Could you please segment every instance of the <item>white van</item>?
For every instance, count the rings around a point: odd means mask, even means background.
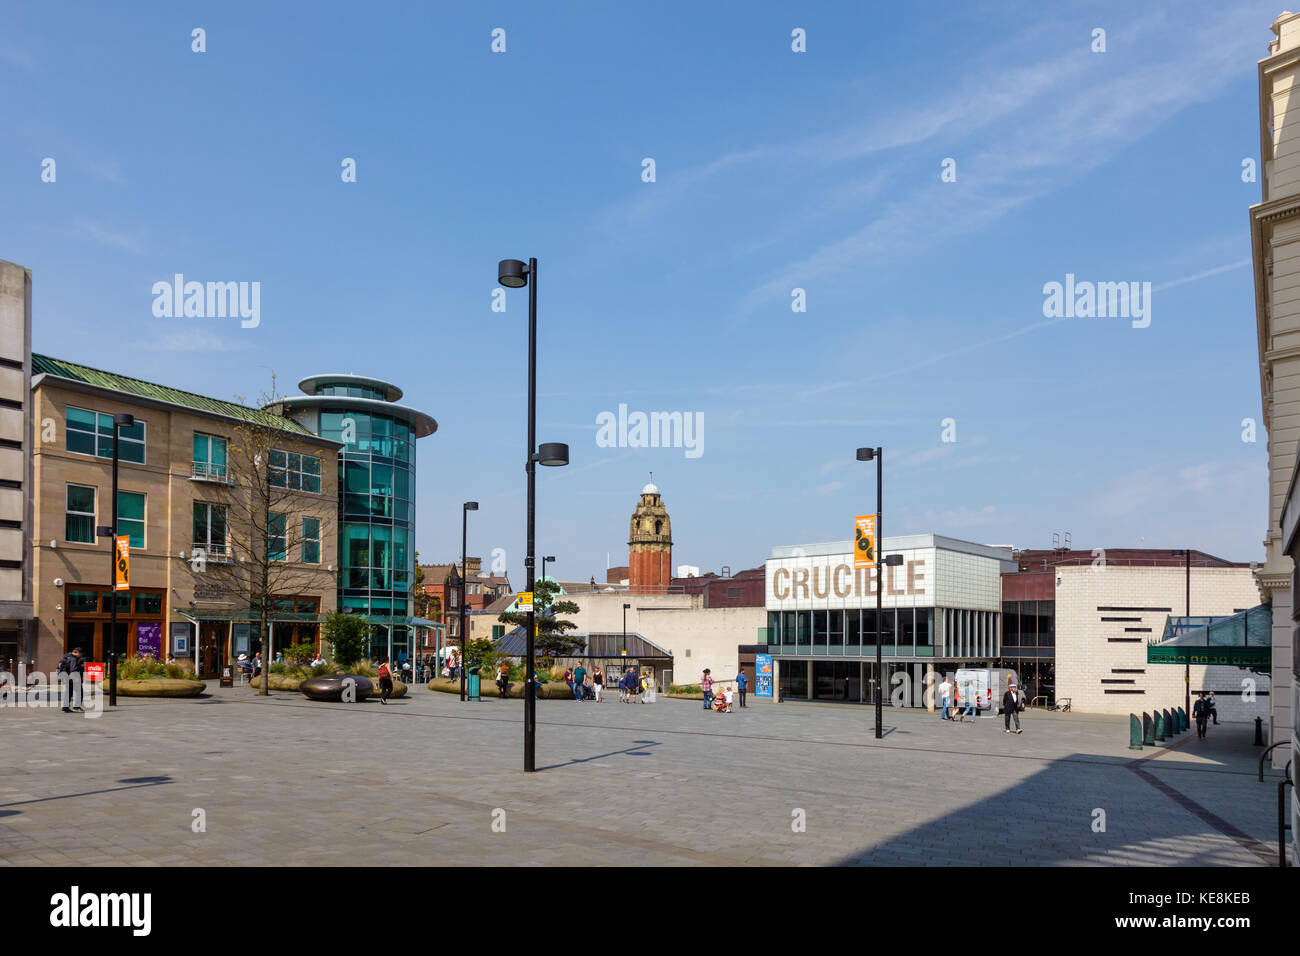
[[[1027,699],[1016,671],[1008,668],[979,668],[969,669],[963,668],[957,670],[954,680],[956,696],[964,701],[968,693],[973,690],[977,698],[977,708],[980,713],[1001,714],[1003,696],[1009,683],[1015,683],[1019,711],[1023,711],[1026,705]]]

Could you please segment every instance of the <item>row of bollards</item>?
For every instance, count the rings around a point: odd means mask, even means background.
[[[1130,714],[1130,750],[1141,750],[1145,746],[1153,746],[1158,742],[1164,742],[1190,729],[1189,717],[1184,708],[1176,708],[1172,710],[1156,710],[1153,715],[1143,713],[1140,719],[1137,715]]]

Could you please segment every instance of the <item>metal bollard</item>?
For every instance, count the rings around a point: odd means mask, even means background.
[[[1153,746],[1155,742],[1154,735],[1154,723],[1149,715],[1144,712],[1142,716],[1143,724],[1143,742],[1144,746]]]
[[[1166,739],[1173,739],[1178,729],[1174,724],[1169,710],[1165,709],[1162,713],[1163,717],[1166,735]]]
[[[1156,742],[1163,742],[1167,739],[1165,731],[1165,722],[1161,711],[1157,710],[1154,717],[1154,737]]]
[[[1130,714],[1130,735],[1129,750],[1143,750],[1143,738],[1142,723],[1136,715]]]

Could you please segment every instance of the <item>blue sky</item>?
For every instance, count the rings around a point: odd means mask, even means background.
[[[651,469],[673,520],[675,564],[756,566],[774,545],[849,538],[853,515],[874,508],[874,467],[853,461],[858,445],[885,446],[885,534],[933,532],[989,543],[1045,548],[1054,530],[1070,530],[1075,547],[1196,547],[1238,560],[1260,560],[1266,524],[1266,433],[1243,443],[1241,420],[1261,417],[1247,210],[1261,187],[1241,180],[1242,159],[1259,159],[1257,69],[1281,6],[1257,3],[1075,4],[782,4],[364,4],[47,4],[7,9],[0,44],[0,91],[7,106],[0,161],[0,256],[33,269],[35,350],[219,397],[252,396],[321,371],[388,377],[441,425],[420,447],[418,547],[425,562],[458,555],[460,502],[477,498],[470,551],[504,549],[513,580],[523,583],[527,293],[509,291],[505,314],[491,308],[498,259],[539,257],[539,440],[569,442],[573,464],[539,474],[538,545],[565,578],[584,579],[626,559],[627,520]],[[1148,329],[1121,318],[1045,320],[1043,286],[1070,273],[1082,280],[1151,282],[1154,290]],[[151,285],[180,271],[190,280],[261,282],[261,325],[220,318],[154,318]],[[704,454],[688,459],[681,448],[599,448],[595,418],[618,407],[703,414]],[[340,181],[343,158],[357,160],[357,182]],[[57,160],[57,182],[41,182],[43,158]],[[807,53],[791,51],[792,29],[806,29]],[[192,28],[205,29],[207,52],[191,52]],[[791,312],[791,289],[805,289],[806,313]],[[956,160],[956,182],[940,181],[943,159]],[[1091,52],[1096,27],[1106,29],[1106,53]],[[656,182],[641,181],[644,158],[655,159]],[[506,30],[506,52],[491,52],[496,27]],[[946,418],[956,420],[956,442],[941,441]]]

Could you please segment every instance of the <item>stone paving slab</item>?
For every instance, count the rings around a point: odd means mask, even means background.
[[[1128,718],[1033,712],[1023,717],[1023,735],[1005,735],[998,720],[953,725],[923,711],[886,711],[886,737],[877,743],[870,707],[760,703],[726,716],[706,712],[696,702],[663,699],[652,705],[539,701],[538,774],[522,772],[522,700],[469,702],[416,687],[410,697],[387,704],[321,704],[287,692],[260,699],[246,688],[223,689],[199,699],[121,699],[117,710],[92,720],[47,709],[4,708],[0,723],[10,760],[0,784],[0,863],[111,865],[865,865],[1267,865],[1275,852],[1275,771],[1258,784],[1248,727],[1220,725],[1205,742],[1190,734],[1139,754],[1127,750]],[[191,830],[194,809],[205,812],[206,832]],[[1105,832],[1093,832],[1099,810],[1105,813]]]

